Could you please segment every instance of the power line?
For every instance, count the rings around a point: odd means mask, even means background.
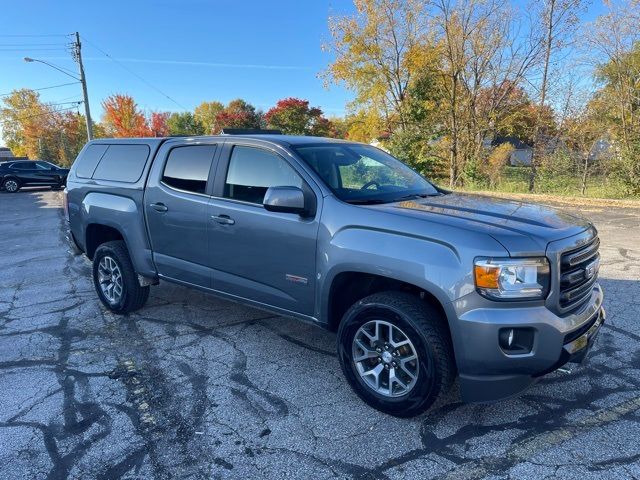
[[[81,37],[94,48],[125,70],[136,77],[141,81],[151,88],[155,90],[169,100],[184,110],[188,110],[185,106],[181,104],[173,98],[149,82],[141,76],[113,57],[83,36]]]
[[[75,101],[70,101],[54,103],[44,104],[42,105],[49,107],[53,107],[70,104],[79,105],[83,103],[83,101],[81,100],[73,100]],[[1,110],[8,111],[13,111],[15,112],[23,110],[27,110],[31,108],[32,107],[26,107],[22,108],[6,108]]]
[[[20,121],[38,117],[42,116],[51,115],[58,113],[63,113],[63,112],[72,110],[77,109],[78,105],[74,106],[68,107],[61,109],[60,109],[53,111],[40,113],[38,114],[21,117],[16,118],[16,120]]]
[[[59,47],[55,48],[51,47],[47,47],[25,48],[8,48],[0,47],[0,51],[7,52],[12,52],[35,51],[67,51],[67,48],[63,47]]]
[[[71,34],[0,34],[0,37],[30,37],[28,38],[35,37],[69,37],[73,35]]]
[[[5,44],[0,44],[0,47],[27,47],[36,46],[38,47],[43,46],[57,46],[62,47],[66,45],[67,44],[57,43],[9,43]]]
[[[32,89],[28,89],[28,90],[37,91],[45,90],[62,87],[72,85],[79,83],[79,82],[75,81],[77,82],[70,82],[51,86]],[[15,92],[8,92],[10,93],[6,93],[0,94],[0,97],[8,96],[13,94]]]

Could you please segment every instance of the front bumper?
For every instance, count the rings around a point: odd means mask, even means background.
[[[537,381],[540,377],[557,369],[569,362],[583,362],[592,347],[606,318],[603,306],[603,292],[599,285],[595,284],[589,301],[577,312],[561,317],[556,315],[544,306],[511,308],[501,305],[497,308],[471,308],[463,303],[458,305],[459,310],[464,310],[458,317],[457,328],[459,333],[454,336],[454,345],[460,378],[461,394],[465,402],[489,402],[508,398],[519,394]],[[505,353],[498,343],[499,330],[506,328],[531,328],[535,332],[531,352],[512,355]]]

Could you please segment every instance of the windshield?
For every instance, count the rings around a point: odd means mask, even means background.
[[[292,146],[299,155],[323,180],[339,199],[349,203],[385,203],[423,196],[439,195],[437,189],[417,173],[390,155],[381,150],[371,146],[356,144],[325,144]]]

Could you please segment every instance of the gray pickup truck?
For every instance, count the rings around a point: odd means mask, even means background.
[[[368,145],[323,138],[257,134],[206,137],[96,140],[85,145],[69,172],[65,201],[72,242],[93,261],[93,279],[98,297],[110,311],[126,314],[144,306],[151,286],[162,280],[196,288],[242,303],[308,321],[338,332],[337,350],[343,372],[355,392],[374,408],[398,416],[413,416],[425,410],[459,378],[462,400],[477,402],[493,401],[519,394],[545,374],[571,362],[582,362],[604,321],[603,294],[597,280],[599,260],[597,231],[589,221],[542,206],[443,191],[385,152]]]

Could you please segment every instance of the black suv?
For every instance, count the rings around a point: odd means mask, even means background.
[[[0,188],[10,193],[17,192],[22,186],[49,186],[55,189],[60,189],[65,186],[67,177],[69,170],[55,165],[46,161],[36,160],[16,160],[0,162]]]

